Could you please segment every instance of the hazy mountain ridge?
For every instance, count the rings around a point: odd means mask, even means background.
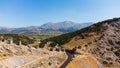
[[[37,34],[42,33],[56,32],[64,33],[71,32],[75,31],[84,27],[86,27],[94,23],[89,22],[87,23],[80,23],[82,24],[71,22],[73,21],[63,21],[65,22],[53,23],[47,23],[40,26],[33,26],[27,27],[15,28],[11,28],[1,27],[0,29],[0,33],[39,33]]]

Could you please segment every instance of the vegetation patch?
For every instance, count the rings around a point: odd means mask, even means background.
[[[13,34],[0,34],[1,40],[6,41],[4,40],[13,39],[13,43],[18,44],[19,42],[20,41],[21,41],[23,45],[31,44],[35,42],[35,40],[34,39],[30,39],[29,37],[23,35]]]

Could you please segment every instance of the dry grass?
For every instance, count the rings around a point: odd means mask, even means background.
[[[99,38],[99,35],[97,35],[93,33],[94,35],[90,37],[87,37],[83,39],[80,39],[76,40],[77,37],[75,37],[69,42],[62,46],[66,49],[71,50],[75,47],[78,46],[83,46],[89,43],[90,42],[94,41],[95,39]]]
[[[0,56],[0,60],[4,59],[4,57],[1,53]]]
[[[59,67],[62,66],[65,61],[66,61],[68,57],[65,53],[65,56],[67,57],[63,58],[63,60],[57,67],[57,68],[61,68]]]
[[[36,46],[39,46],[40,43],[37,41],[32,44],[29,44],[34,47]]]
[[[96,63],[98,63],[96,59],[91,56],[85,55],[80,55],[78,56],[68,64],[67,68],[98,68],[98,64]]]

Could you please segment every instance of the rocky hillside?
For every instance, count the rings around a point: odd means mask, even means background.
[[[75,59],[77,59],[79,55],[80,56],[85,55],[87,57],[90,55],[99,62],[99,64],[96,64],[96,62],[93,63],[97,65],[98,66],[93,68],[120,68],[120,18],[113,18],[115,19],[104,20],[106,21],[99,22],[90,26],[86,28],[84,28],[75,32],[64,34],[53,38],[47,39],[43,41],[43,44],[48,41],[50,41],[54,43],[54,45],[58,44],[63,45],[61,46],[69,50],[74,50],[76,54],[74,55],[76,55]],[[80,58],[78,59],[80,63]],[[82,62],[82,64],[84,63],[86,62]],[[88,61],[91,59],[86,60]],[[73,62],[75,62],[74,59]],[[86,68],[85,66],[84,68]]]
[[[30,46],[22,46],[24,45],[18,46],[14,44],[7,44],[3,42],[0,42],[0,68],[57,68],[57,66],[63,62],[67,56],[66,56],[65,52],[49,51],[45,49],[37,49]]]
[[[31,34],[38,33],[36,34],[45,33],[64,33],[71,32],[75,31],[84,27],[86,27],[94,23],[88,22],[89,23],[84,23],[80,24],[69,21],[63,21],[65,22],[53,23],[47,23],[40,26],[32,26],[28,27],[14,28],[10,28],[0,27],[0,33],[16,33],[23,34],[28,33],[26,34]]]

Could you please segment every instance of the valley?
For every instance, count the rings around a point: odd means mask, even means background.
[[[96,23],[92,25],[81,29],[74,32],[66,33],[63,34],[59,33],[45,33],[40,35],[38,34],[0,34],[1,38],[0,39],[0,67],[3,68],[7,68],[5,67],[12,68],[119,68],[120,66],[120,23],[120,18],[112,18],[114,19],[110,19]]]
[[[0,68],[120,68],[120,0],[0,0]]]

